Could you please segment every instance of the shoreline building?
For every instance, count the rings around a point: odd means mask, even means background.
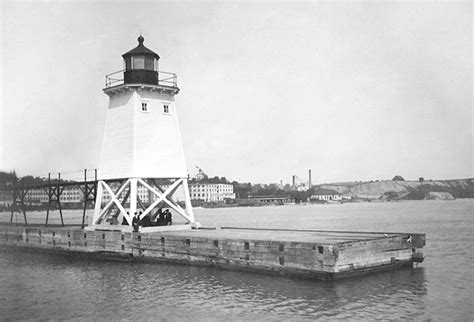
[[[222,202],[226,200],[236,198],[232,184],[214,183],[201,183],[192,183],[188,184],[190,199],[195,201],[199,200],[207,202]],[[83,191],[77,186],[65,187],[60,197],[60,202],[65,205],[78,204],[82,204],[84,197]],[[38,206],[48,204],[48,196],[46,190],[42,188],[30,188],[25,197],[25,204],[32,205]],[[140,186],[137,189],[137,199],[143,204],[149,204],[156,201],[159,198],[144,187]],[[13,202],[11,193],[5,191],[0,197],[0,204],[4,206],[10,206]],[[103,191],[101,203],[103,205],[109,202],[113,199],[111,194],[107,191]],[[185,195],[181,189],[175,192],[176,201],[180,202],[185,200]],[[120,188],[120,183],[110,185],[112,192]],[[172,185],[161,185],[162,190],[166,190]]]
[[[235,194],[233,191],[233,184],[215,183],[204,183],[194,183],[190,184],[190,192],[191,200],[201,200],[207,202],[222,202],[228,199],[235,199]]]
[[[235,195],[232,184],[212,183],[188,183],[190,199],[194,201],[215,202],[222,202],[228,199],[235,199]],[[137,196],[142,204],[147,204],[154,202],[158,199],[156,195],[152,194],[146,189],[142,187],[138,187],[137,192]],[[178,202],[184,201],[185,196],[183,192],[178,190],[175,194],[176,200]],[[110,194],[104,193],[102,201],[103,204],[108,202],[112,199]],[[164,190],[168,189],[171,185],[161,185],[162,189]]]
[[[59,199],[61,203],[66,204],[78,204],[83,202],[84,198],[84,194],[80,188],[75,186],[66,186],[63,190]],[[40,205],[47,204],[49,199],[46,190],[43,188],[30,188],[27,193],[25,197],[25,202],[29,205]]]
[[[321,188],[317,190],[310,196],[310,200],[329,201],[341,201],[342,199],[342,195],[338,192],[334,190],[330,189],[327,189]]]
[[[239,203],[251,201],[261,205],[288,205],[295,204],[295,199],[291,197],[287,196],[277,196],[269,195],[267,196],[250,196],[246,199],[241,199],[240,198]]]
[[[0,189],[0,207],[5,208],[6,208],[10,207],[13,203],[13,199],[12,194],[8,191]]]

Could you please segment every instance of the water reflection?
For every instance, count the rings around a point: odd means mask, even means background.
[[[286,319],[291,317],[310,318],[394,319],[417,318],[424,310],[426,291],[424,268],[391,271],[332,282],[322,282],[229,271],[214,268],[159,264],[100,261],[82,257],[62,256],[30,250],[11,251],[8,247],[0,249],[0,271],[14,271],[7,280],[0,276],[0,285],[5,285],[0,292],[0,298],[8,310],[1,313],[4,318],[36,319],[57,318],[118,318],[131,319],[182,318],[205,319],[210,317],[218,319],[239,318],[256,318]]]

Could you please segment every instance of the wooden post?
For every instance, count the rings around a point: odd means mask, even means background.
[[[17,191],[15,187],[13,187],[12,192],[12,199],[13,201],[11,207],[11,214],[10,223],[13,223],[13,219],[14,211],[16,208],[16,199]]]
[[[96,189],[95,193],[96,193],[95,203],[95,207],[92,223],[93,225],[97,224],[97,222],[99,218],[97,215],[101,212],[101,208],[103,192],[103,187],[102,182],[96,182]]]
[[[137,180],[136,178],[132,178],[131,180],[130,178],[130,199],[129,208],[130,214],[132,217],[135,216],[135,212],[137,211]]]
[[[52,192],[51,189],[51,173],[48,173],[48,204],[46,218],[46,225],[48,225],[49,214],[51,201]]]
[[[24,202],[24,200],[28,191],[28,188],[25,189],[24,186],[21,191],[20,197],[23,215],[24,217],[25,225],[27,225],[26,210],[26,206]]]
[[[191,222],[194,222],[195,220],[191,202],[190,197],[189,188],[188,184],[187,179],[184,179],[183,184],[184,191],[185,197],[185,203],[186,211],[188,215],[191,219]]]
[[[84,169],[84,192],[83,190],[84,204],[82,220],[81,228],[83,229],[85,226],[85,216],[87,205],[89,194],[87,180],[87,169]]]
[[[63,227],[64,225],[63,217],[62,213],[62,209],[60,199],[60,197],[64,188],[62,189],[60,188],[60,184],[61,176],[59,172],[58,174],[57,192],[57,200],[60,214],[61,224]]]
[[[94,169],[95,174],[94,177],[94,189],[93,193],[94,193],[93,195],[94,203],[97,197],[97,187],[98,183],[97,176],[97,169]]]

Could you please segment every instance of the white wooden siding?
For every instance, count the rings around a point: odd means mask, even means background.
[[[123,92],[111,95],[107,117],[100,166],[98,173],[99,179],[128,178],[136,177],[147,178],[183,178],[187,175],[177,116],[173,98],[168,95],[155,92],[150,92],[146,90]],[[141,112],[141,101],[147,101],[147,112]],[[169,114],[162,113],[164,104],[169,105]]]

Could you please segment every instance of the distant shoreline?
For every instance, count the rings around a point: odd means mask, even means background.
[[[224,205],[203,206],[193,207],[193,209],[213,209],[217,208],[221,209],[226,208],[250,208],[254,207],[258,208],[263,207],[281,207],[296,206],[327,205],[355,204],[364,203],[375,203],[379,204],[388,203],[393,203],[410,202],[414,201],[419,202],[449,201],[464,200],[473,200],[474,202],[474,197],[468,197],[464,198],[442,199],[405,199],[389,200],[367,199],[369,200],[357,199],[348,201],[314,202],[305,202],[286,204],[281,205],[277,204],[266,204],[244,205]]]

